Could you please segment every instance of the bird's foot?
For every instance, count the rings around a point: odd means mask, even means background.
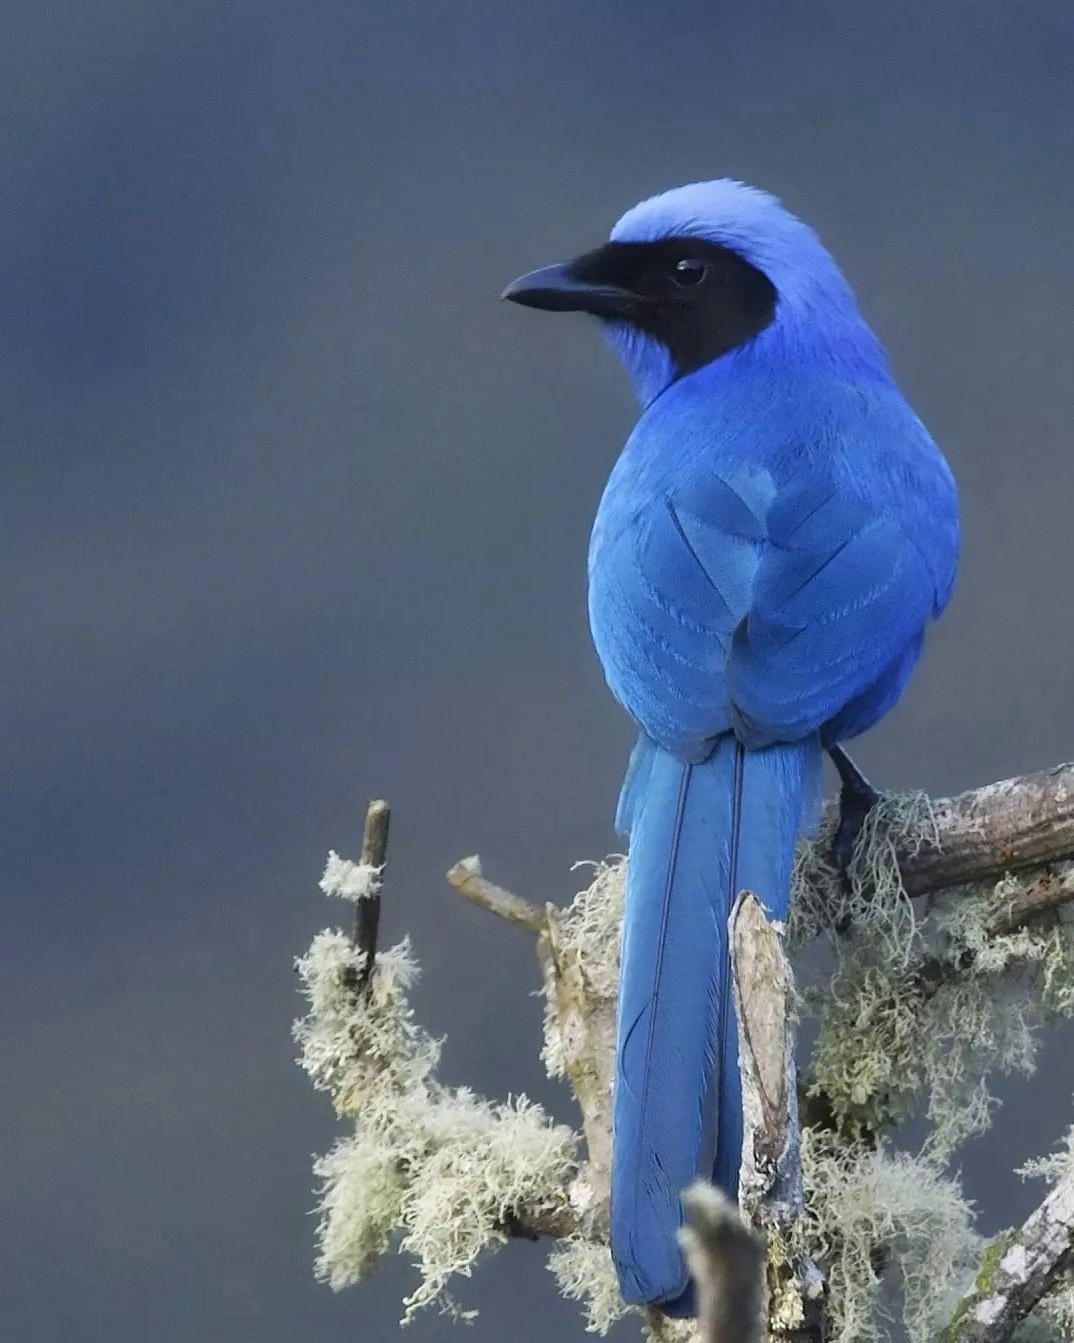
[[[832,859],[845,885],[850,887],[849,871],[856,844],[867,816],[883,796],[870,783],[841,746],[834,745],[829,748],[829,754],[841,780],[839,819],[832,846]]]

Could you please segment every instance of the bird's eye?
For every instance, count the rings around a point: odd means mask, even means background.
[[[671,272],[671,278],[677,286],[685,288],[692,288],[701,285],[707,276],[709,268],[704,261],[696,258],[686,257],[676,262]]]

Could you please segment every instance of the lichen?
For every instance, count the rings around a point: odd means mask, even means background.
[[[1065,1179],[1074,1178],[1074,1125],[1072,1125],[1054,1151],[1045,1156],[1028,1160],[1015,1171],[1024,1179],[1041,1179],[1053,1186]]]
[[[552,1125],[539,1107],[522,1096],[497,1106],[464,1090],[440,1091],[422,1118],[426,1148],[422,1160],[413,1166],[403,1211],[404,1234],[400,1249],[415,1256],[422,1274],[421,1286],[406,1300],[407,1317],[441,1297],[451,1275],[469,1275],[476,1259],[487,1246],[507,1240],[502,1229],[510,1216],[523,1210],[532,1217],[563,1210],[564,1188],[573,1168],[577,1140],[568,1128]]]
[[[612,855],[602,862],[575,863],[575,869],[586,868],[593,870],[591,883],[576,894],[571,904],[558,913],[558,944],[561,955],[572,960],[584,978],[587,1001],[613,1003],[617,995],[626,859],[619,855]],[[566,1059],[561,1016],[553,996],[546,996],[542,1060],[550,1076],[559,1078],[566,1077]]]
[[[904,890],[897,861],[897,848],[912,856],[925,845],[937,843],[936,820],[929,797],[921,791],[886,795],[867,814],[857,837],[846,879],[830,861],[836,818],[828,814],[814,837],[798,844],[793,872],[789,940],[793,946],[820,937],[840,939],[847,930],[865,924],[874,929],[874,936],[884,939],[888,960],[906,959],[913,949],[917,926],[913,906]]]
[[[559,1241],[549,1255],[548,1268],[554,1275],[561,1294],[568,1299],[580,1302],[583,1310],[586,1331],[604,1336],[619,1319],[632,1312],[622,1300],[612,1258],[608,1246],[577,1236]]]
[[[696,1320],[686,1318],[674,1318],[664,1315],[656,1309],[646,1312],[644,1324],[644,1336],[647,1343],[701,1343]]]
[[[819,974],[803,975],[805,1011],[820,1024],[812,1061],[812,1094],[824,1096],[842,1133],[853,1137],[879,1132],[909,1116],[923,1094],[931,1127],[927,1150],[940,1159],[949,1156],[964,1140],[988,1127],[996,1101],[988,1084],[992,1073],[1032,1072],[1036,1052],[1035,1027],[1046,1014],[1074,1012],[1074,938],[1065,920],[1045,915],[1011,932],[997,932],[1001,914],[1021,888],[1018,878],[1005,878],[990,888],[959,891],[934,907],[927,919],[919,923],[901,882],[894,854],[934,839],[932,812],[920,794],[905,798],[887,798],[870,814],[856,847],[848,884],[842,882],[826,860],[831,829],[800,849],[796,866],[793,929],[799,942],[810,935],[823,937],[831,955]]]
[[[422,1279],[405,1303],[407,1316],[432,1303],[460,1314],[445,1291],[450,1277],[468,1275],[482,1250],[505,1239],[504,1226],[517,1213],[536,1218],[566,1211],[566,1187],[574,1168],[577,1137],[568,1127],[553,1124],[541,1108],[522,1095],[498,1104],[441,1083],[435,1076],[441,1046],[416,1021],[406,995],[419,972],[407,941],[377,954],[366,988],[357,987],[366,960],[342,932],[325,929],[296,965],[310,1010],[293,1028],[301,1064],[317,1088],[329,1093],[337,1113],[352,1122],[354,1129],[314,1164],[319,1183],[317,1276],[339,1290],[368,1273],[398,1234],[400,1250],[415,1259]]]
[[[1004,913],[1024,890],[1019,877],[945,896],[919,921],[902,885],[894,855],[936,839],[935,820],[926,797],[888,797],[867,817],[846,882],[828,862],[833,821],[796,856],[791,924],[803,1010],[819,1026],[811,1066],[812,1087],[829,1105],[835,1132],[803,1131],[802,1155],[808,1211],[801,1245],[769,1247],[769,1267],[780,1257],[822,1260],[829,1286],[828,1310],[831,1343],[886,1343],[902,1325],[911,1343],[936,1337],[966,1289],[995,1266],[973,1229],[972,1211],[944,1164],[961,1141],[988,1126],[995,1103],[988,1084],[994,1072],[1033,1069],[1036,1025],[1050,1013],[1074,1014],[1074,930],[1064,914],[1046,914],[1007,932]],[[606,1186],[576,1178],[577,1136],[523,1097],[496,1104],[438,1080],[440,1043],[415,1021],[407,996],[418,972],[407,941],[378,954],[366,987],[359,990],[365,960],[342,932],[325,930],[297,964],[310,1012],[294,1027],[302,1065],[317,1088],[326,1091],[350,1130],[314,1165],[319,1184],[318,1276],[338,1289],[366,1274],[394,1242],[417,1263],[421,1282],[405,1302],[407,1316],[432,1303],[465,1317],[447,1293],[453,1279],[469,1276],[480,1253],[504,1240],[506,1226],[519,1214],[554,1224],[585,1219],[566,1191],[589,1188],[585,1217],[605,1198]],[[593,880],[550,922],[541,947],[555,947],[558,981],[549,974],[543,1058],[552,1075],[569,1076],[591,1129],[588,1086],[606,1107],[620,945],[625,859],[593,864]],[[588,1330],[603,1334],[625,1313],[607,1246],[580,1236],[558,1242],[548,1262],[563,1295],[582,1303]],[[1074,1284],[1064,1275],[1014,1336],[1022,1343],[1074,1337]],[[380,874],[332,854],[321,885],[330,893],[357,900],[374,893]],[[918,1153],[894,1152],[882,1134],[922,1104],[931,1124]],[[1074,1130],[1060,1152],[1023,1167],[1024,1174],[1057,1180],[1074,1170]],[[650,1316],[644,1326],[655,1343],[685,1343],[696,1338],[695,1326]],[[585,1178],[608,1167],[592,1148]],[[798,1302],[774,1302],[791,1319]],[[892,1309],[893,1283],[902,1308]]]
[[[294,1025],[294,1037],[300,1048],[299,1062],[317,1089],[328,1092],[339,1115],[354,1115],[370,1102],[421,1089],[439,1062],[440,1044],[417,1025],[405,994],[419,976],[408,939],[378,954],[365,996],[356,997],[354,987],[365,959],[342,931],[327,929],[316,935],[307,954],[295,961],[309,1013]]]
[[[315,1267],[316,1276],[338,1291],[366,1276],[389,1247],[393,1233],[402,1222],[406,1185],[394,1148],[375,1134],[364,1134],[361,1139],[354,1136],[339,1140],[329,1153],[315,1161],[314,1172],[320,1182],[319,1254]]]
[[[343,858],[333,850],[329,850],[324,871],[319,883],[320,888],[326,895],[338,897],[355,902],[365,899],[370,899],[379,894],[382,881],[382,867]]]
[[[885,1276],[889,1269],[901,1290],[901,1322],[911,1343],[925,1343],[933,1337],[974,1275],[982,1243],[973,1229],[973,1212],[957,1185],[931,1157],[897,1152],[884,1144],[874,1149],[842,1144],[835,1138],[806,1130],[803,1134],[802,1157],[809,1220],[818,1257],[824,1260],[830,1292],[827,1305],[831,1343],[885,1343],[894,1338],[892,1313],[885,1300]]]

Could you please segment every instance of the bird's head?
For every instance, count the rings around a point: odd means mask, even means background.
[[[729,179],[684,185],[638,204],[620,218],[606,244],[566,262],[545,267],[519,277],[504,290],[502,298],[527,306],[554,311],[585,311],[600,318],[628,370],[643,404],[647,404],[672,383],[756,341],[766,332],[789,357],[806,357],[819,345],[849,341],[878,348],[860,317],[850,288],[816,234],[767,193]]]

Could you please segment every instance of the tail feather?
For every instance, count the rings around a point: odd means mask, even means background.
[[[774,918],[786,917],[795,837],[820,756],[816,741],[747,751],[730,736],[720,739],[707,761],[686,764],[643,736],[636,747],[621,798],[618,822],[631,836],[621,969],[614,1110],[611,1241],[624,1299],[634,1303],[660,1303],[668,1313],[690,1313],[689,1277],[675,1237],[682,1220],[679,1193],[698,1176],[711,1177],[732,1195],[736,1192],[742,1132],[736,1029],[731,1006],[727,919],[737,891],[753,889]]]

